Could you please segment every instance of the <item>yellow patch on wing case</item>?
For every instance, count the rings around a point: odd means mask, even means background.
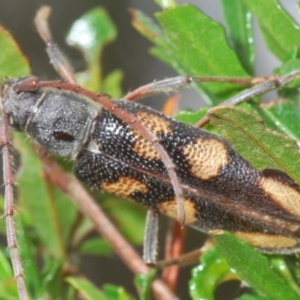
[[[265,193],[269,195],[273,200],[275,202],[280,206],[286,210],[291,214],[300,217],[300,194],[297,190],[290,186],[272,178],[263,178],[260,180],[260,184]]]
[[[199,138],[183,148],[183,153],[186,159],[189,163],[191,167],[192,174],[202,180],[207,180],[215,177],[219,175],[221,168],[229,163],[227,150],[224,144],[216,139]]]
[[[102,188],[109,192],[124,196],[129,196],[134,192],[138,192],[147,193],[148,191],[148,187],[143,183],[130,177],[120,177],[118,181],[112,183],[104,182],[102,184]]]
[[[173,199],[173,200],[161,202],[157,204],[157,206],[160,212],[174,219],[178,219],[178,208],[177,203],[175,199]],[[185,222],[185,224],[189,224],[194,223],[197,219],[197,212],[194,203],[189,199],[184,199]]]

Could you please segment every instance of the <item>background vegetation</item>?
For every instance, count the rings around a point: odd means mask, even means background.
[[[267,46],[281,62],[281,66],[273,72],[287,74],[300,67],[299,55],[300,37],[299,28],[285,11],[273,0],[256,1],[246,0],[241,1],[221,0],[227,25],[226,31],[195,7],[187,4],[179,6],[172,2],[157,1],[162,8],[155,16],[147,16],[141,11],[133,11],[133,26],[154,44],[150,52],[183,75],[240,76],[254,76],[254,52],[251,16],[256,16]],[[43,167],[31,145],[24,137],[16,133],[14,143],[20,154],[21,166],[18,173],[18,199],[16,224],[18,228],[18,239],[29,293],[33,299],[74,299],[78,293],[85,299],[131,299],[135,297],[115,283],[98,288],[79,271],[81,255],[111,255],[112,250],[109,244],[99,236],[91,235],[93,228],[91,221],[84,218],[61,192],[44,179]],[[259,169],[269,167],[283,170],[300,184],[299,164],[300,160],[298,145],[300,140],[298,90],[295,84],[279,89],[278,97],[285,99],[268,108],[259,106],[258,98],[238,108],[218,110],[211,115],[211,125],[206,128],[222,135],[232,143],[238,152]],[[192,299],[214,299],[215,291],[222,282],[233,279],[246,281],[251,288],[238,299],[298,299],[300,295],[299,282],[299,269],[296,257],[263,256],[247,245],[237,240],[229,234],[214,237],[217,245],[202,256],[200,266],[194,268],[187,286]],[[108,93],[118,99],[122,94],[120,86],[122,77],[121,70],[115,70],[104,77],[101,66],[98,62],[104,47],[115,39],[117,34],[116,28],[104,10],[97,8],[85,14],[73,24],[66,38],[69,43],[79,48],[83,53],[87,63],[86,70],[77,74],[79,83],[90,89]],[[110,195],[92,192],[95,198],[129,241],[136,245],[141,245],[143,237],[144,212],[141,207]],[[241,86],[214,83],[194,86],[208,103],[199,111],[182,111],[175,117],[193,125],[213,106],[242,90]],[[28,63],[20,54],[9,35],[2,29],[0,37],[1,54],[0,63],[0,79],[8,75],[14,77],[30,74]],[[18,299],[7,249],[3,245],[0,252],[0,299]],[[149,292],[151,278],[137,278],[138,299],[151,299]],[[0,224],[0,233],[5,234],[5,221],[2,217]],[[70,163],[63,162],[64,169],[71,170]],[[266,127],[284,135],[275,134],[263,126],[262,119]],[[93,36],[89,43],[84,43],[87,36]],[[104,272],[99,265],[99,273]]]

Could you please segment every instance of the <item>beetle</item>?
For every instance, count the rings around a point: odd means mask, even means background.
[[[298,205],[300,201],[300,188],[289,176],[278,170],[267,169],[260,172],[255,170],[250,164],[237,154],[228,142],[217,136],[197,128],[176,121],[152,109],[133,102],[109,100],[108,108],[96,105],[103,96],[93,93],[73,84],[58,82],[43,82],[34,77],[9,81],[4,84],[2,95],[3,113],[8,115],[10,126],[23,131],[38,145],[50,153],[64,157],[72,157],[75,161],[74,172],[77,178],[94,188],[101,189],[132,199],[146,206],[152,210],[161,212],[180,221],[176,199],[176,195],[162,156],[150,141],[137,130],[132,122],[139,122],[154,134],[174,164],[179,182],[182,187],[185,216],[184,223],[204,231],[219,229],[230,231],[266,253],[290,253],[299,251],[299,237],[300,231]],[[136,119],[126,120],[127,113]],[[83,95],[95,101],[86,100]]]
[[[155,111],[135,103],[123,101],[107,101],[106,96],[99,95],[86,90],[74,84],[61,82],[44,82],[32,77],[6,81],[2,90],[3,112],[12,127],[26,132],[34,142],[51,153],[62,156],[70,156],[76,160],[75,171],[76,176],[89,185],[131,198],[147,206],[154,211],[159,211],[199,229],[206,231],[217,229],[229,230],[261,250],[270,253],[290,253],[299,250],[299,212],[294,209],[300,201],[299,186],[286,174],[277,170],[269,170],[257,171],[234,151],[228,142],[221,138],[196,128],[182,124]],[[182,192],[184,217],[180,212],[179,206],[181,202],[176,200],[176,182],[171,182],[168,162],[162,151],[154,145],[162,146],[173,164]],[[173,80],[154,83],[152,87],[162,86],[161,92],[182,85]],[[196,78],[183,77],[179,80],[188,83]],[[252,199],[254,195],[260,201],[258,206]],[[155,136],[152,141],[148,131]]]

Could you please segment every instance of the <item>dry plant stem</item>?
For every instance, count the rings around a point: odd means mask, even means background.
[[[186,229],[181,227],[176,221],[171,221],[170,227],[167,234],[166,238],[165,255],[165,259],[168,260],[180,257],[184,251],[184,244]],[[163,281],[167,283],[170,288],[175,291],[178,282],[179,270],[180,265],[175,265],[170,268],[163,269],[162,276]]]
[[[162,269],[176,265],[183,267],[191,265],[198,264],[199,262],[199,257],[213,246],[214,244],[213,240],[209,237],[208,237],[205,242],[203,246],[199,249],[197,249],[173,258],[167,259],[160,261],[158,261],[155,265],[156,268]],[[223,230],[222,233],[224,232]]]
[[[10,251],[11,258],[15,279],[16,277],[19,299],[24,300],[28,299],[21,262],[20,257],[18,251],[16,234],[16,230],[14,222],[14,177],[12,167],[12,162],[10,150],[10,144],[8,126],[8,115],[4,114],[2,120],[0,138],[1,136],[1,143],[3,154],[3,172],[5,191],[5,206],[4,210],[6,221],[7,239],[8,247]]]
[[[172,266],[176,265],[180,265],[182,267],[199,263],[199,257],[213,246],[214,244],[211,238],[207,238],[203,246],[199,249],[194,250],[172,259],[166,260],[161,261],[157,262],[156,267],[161,269]]]
[[[52,183],[59,187],[71,200],[81,212],[92,221],[97,231],[111,244],[115,251],[129,268],[136,274],[147,274],[150,270],[136,252],[124,238],[120,234],[103,212],[100,207],[96,204],[92,198],[75,178],[67,174],[52,160],[48,157],[38,154],[41,156],[45,170]],[[157,299],[178,299],[161,280],[156,279],[153,283],[153,291]]]
[[[192,251],[175,258],[167,260],[158,261],[156,265],[157,268],[163,269],[169,267],[171,267],[175,265],[180,265],[178,266],[183,267],[199,263],[199,257],[205,252],[200,249],[197,249]]]

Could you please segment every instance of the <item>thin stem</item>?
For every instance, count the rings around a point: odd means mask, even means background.
[[[14,222],[14,217],[15,213],[14,208],[14,177],[12,168],[12,164],[10,147],[10,143],[8,127],[8,115],[4,114],[2,122],[0,129],[1,131],[0,135],[3,154],[3,172],[5,191],[5,204],[4,211],[6,219],[6,230],[8,247],[10,252],[14,275],[16,279],[19,298],[22,300],[28,300],[28,297],[24,280],[24,275],[17,245],[16,230]]]

